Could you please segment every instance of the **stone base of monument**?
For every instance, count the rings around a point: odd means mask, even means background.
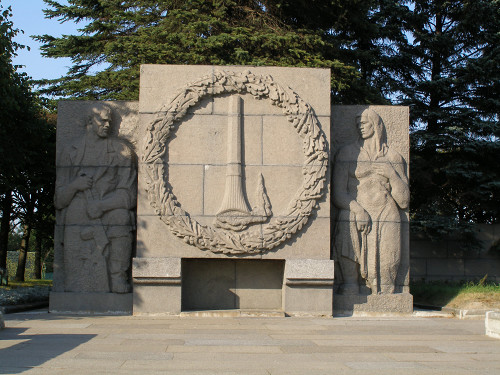
[[[121,294],[111,293],[92,293],[70,292],[51,292],[49,299],[49,311],[53,313],[91,314],[127,315],[132,314],[132,306],[133,304],[132,293]]]
[[[178,315],[181,311],[181,258],[134,258],[132,263],[133,289],[133,315],[139,316],[144,315],[148,316],[165,315]]]
[[[285,268],[284,307],[285,313],[290,316],[332,316],[332,294],[334,280],[333,276],[334,261],[328,260],[299,259],[297,260],[287,260]]]
[[[374,314],[411,314],[413,311],[413,296],[409,293],[398,293],[396,294],[364,295],[350,295],[334,294],[333,299],[333,316],[339,316],[367,315]]]
[[[500,312],[496,311],[490,311],[486,313],[485,324],[486,335],[490,337],[500,339]]]
[[[229,259],[136,258],[133,262],[134,302],[133,314],[139,316],[176,315],[209,316],[332,316],[332,291],[334,275],[333,261],[308,259],[289,260],[271,259],[267,260]]]

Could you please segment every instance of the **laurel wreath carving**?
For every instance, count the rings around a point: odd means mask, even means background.
[[[268,251],[281,244],[303,228],[312,212],[317,206],[317,200],[322,197],[326,181],[325,177],[328,165],[328,157],[326,140],[312,108],[289,88],[285,88],[275,82],[270,75],[260,76],[247,71],[240,73],[217,71],[212,75],[204,77],[198,81],[188,85],[176,95],[172,101],[161,108],[156,117],[148,127],[145,141],[143,145],[142,159],[145,171],[146,188],[151,206],[173,233],[185,242],[202,250],[208,250],[214,253],[237,254],[254,254]],[[192,218],[184,211],[172,192],[165,172],[164,159],[168,139],[175,130],[175,123],[183,118],[189,108],[195,106],[205,96],[249,92],[256,99],[269,99],[272,105],[282,108],[283,113],[302,139],[305,161],[302,169],[303,177],[303,184],[296,193],[283,214],[274,218],[260,230],[250,230],[240,233],[202,225]]]

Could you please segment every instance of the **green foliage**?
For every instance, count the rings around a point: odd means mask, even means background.
[[[500,9],[498,0],[457,1],[431,0],[402,1],[408,6],[403,16],[406,37],[395,44],[395,58],[399,63],[393,74],[392,90],[397,97],[397,103],[410,106],[412,132],[411,137],[411,209],[413,229],[426,231],[431,235],[442,235],[454,229],[467,230],[470,223],[495,223],[500,216],[500,163],[498,163],[500,127],[499,121],[500,99],[500,36],[498,29],[500,22]]]
[[[498,115],[500,111],[500,33],[500,4],[498,0],[281,0],[256,2],[247,0],[104,0],[69,0],[64,5],[55,0],[44,0],[49,9],[45,11],[47,17],[82,24],[79,34],[55,38],[46,34],[36,38],[44,44],[42,48],[45,57],[71,57],[73,65],[66,75],[56,80],[44,81],[44,93],[70,98],[91,99],[138,99],[140,64],[218,64],[330,67],[332,74],[332,101],[341,104],[399,104],[411,106],[411,229],[424,231],[432,237],[442,237],[455,230],[464,233],[467,243],[473,244],[471,223],[496,223],[500,215],[500,166],[498,162],[500,129]]]
[[[10,8],[4,10],[0,5],[0,101],[1,105],[0,118],[0,170],[0,192],[2,193],[8,188],[15,184],[20,182],[23,169],[29,164],[31,155],[20,152],[19,146],[33,135],[31,126],[34,117],[35,103],[35,97],[30,88],[26,74],[17,72],[17,67],[12,65],[12,60],[18,49],[24,47],[12,41],[18,31],[9,19],[11,15]]]
[[[34,229],[37,236],[48,238],[52,237],[53,219],[53,208],[52,199],[54,192],[55,168],[55,121],[49,121],[49,117],[36,94],[31,90],[31,83],[27,74],[17,72],[18,66],[12,65],[12,59],[21,46],[12,40],[18,32],[10,21],[11,13],[10,8],[5,10],[0,6],[0,131],[0,201],[2,209],[2,217],[17,221]],[[0,243],[0,264],[5,264],[6,254],[11,226],[8,220],[2,220]],[[14,197],[12,202],[7,198]]]
[[[7,268],[9,279],[9,285],[13,282],[15,277],[18,264],[19,251],[9,251],[7,257]],[[35,253],[31,251],[27,253],[27,257],[24,275],[25,275],[25,279],[35,279]]]
[[[293,29],[269,13],[261,3],[250,1],[214,1],[196,0],[178,1],[174,0],[154,1],[148,0],[134,1],[108,0],[69,0],[67,6],[52,0],[44,0],[51,8],[44,13],[49,17],[68,21],[88,23],[80,28],[81,34],[57,38],[47,35],[36,37],[43,43],[42,50],[44,55],[50,57],[71,57],[73,65],[66,76],[56,80],[42,82],[49,85],[43,92],[61,96],[85,99],[137,99],[139,88],[139,70],[141,64],[200,64],[231,65],[332,67],[335,71],[334,84],[341,88],[356,75],[355,70],[334,59],[326,59],[323,54],[325,46],[320,33],[312,30]]]
[[[9,232],[9,236],[8,245],[7,251],[18,251],[21,245],[22,233],[13,230]]]
[[[4,286],[1,288],[8,290],[19,288],[30,287],[46,286],[51,287],[52,285],[52,280],[40,279],[28,279],[22,282],[10,281],[8,286]]]

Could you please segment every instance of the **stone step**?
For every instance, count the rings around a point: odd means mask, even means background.
[[[184,311],[180,313],[180,317],[285,317],[285,313],[283,311],[275,310],[268,310],[234,309],[229,310],[211,310],[189,311]]]

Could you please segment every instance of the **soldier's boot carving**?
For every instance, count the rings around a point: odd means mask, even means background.
[[[112,293],[126,293],[130,292],[130,286],[127,272],[130,264],[128,260],[131,255],[131,239],[129,235],[125,237],[113,238],[111,242],[108,264],[110,279],[110,288]]]
[[[344,257],[340,257],[339,262],[340,260],[341,272],[342,270],[343,283],[341,291],[343,295],[355,295],[359,294],[359,279],[358,275],[359,273],[358,269],[359,267],[357,263],[349,259]]]

